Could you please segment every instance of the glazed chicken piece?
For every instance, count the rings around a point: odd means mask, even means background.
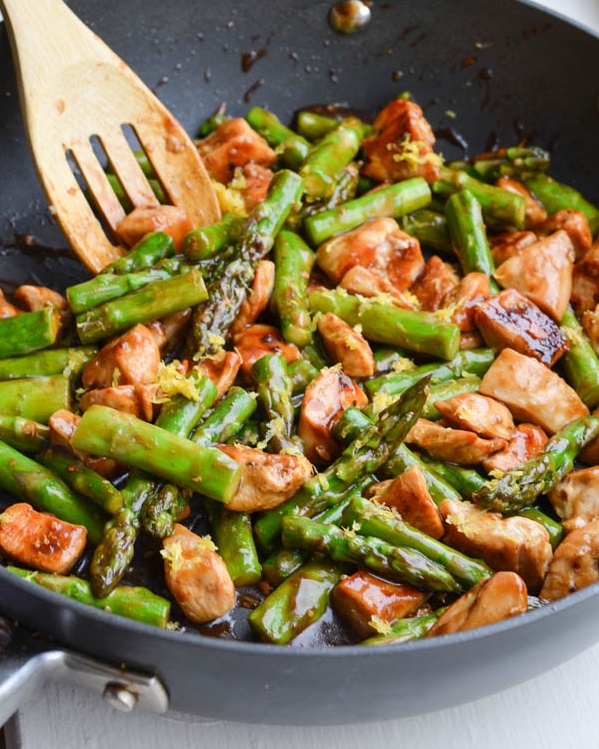
[[[506,289],[491,298],[477,305],[474,312],[475,322],[477,327],[488,346],[496,350],[510,348],[522,354],[533,357],[550,368],[569,348],[566,336],[555,322],[528,299],[515,289]]]
[[[211,177],[219,182],[226,184],[233,180],[235,167],[243,167],[251,162],[267,168],[272,167],[277,160],[277,154],[270,148],[265,140],[242,118],[234,118],[221,123],[212,133],[202,140],[195,142],[198,150]]]
[[[158,205],[156,206],[139,206],[121,220],[116,228],[116,232],[123,243],[128,247],[134,247],[147,233],[159,231],[168,234],[173,240],[175,247],[179,249],[184,238],[193,228],[185,210],[179,207],[171,205]]]
[[[340,363],[344,372],[351,377],[360,378],[371,377],[374,373],[374,359],[372,351],[368,342],[361,334],[333,313],[327,313],[318,319],[318,330],[322,337],[323,344],[328,356],[333,362]]]
[[[161,553],[164,559],[165,578],[167,586],[188,619],[196,623],[205,623],[223,616],[231,610],[235,603],[235,588],[225,564],[219,555],[209,536],[201,537],[175,522],[172,535],[164,539]]]
[[[599,521],[595,521],[569,533],[556,549],[543,585],[539,595],[541,599],[553,601],[560,599],[574,592],[599,581]]]
[[[583,313],[582,318],[582,324],[584,329],[595,352],[599,355],[599,305],[592,311],[588,310]]]
[[[62,295],[55,291],[46,287],[29,285],[22,285],[17,288],[13,295],[13,301],[22,309],[28,311],[36,311],[48,306],[53,306],[62,312],[66,311],[69,306],[66,300]]]
[[[507,444],[504,439],[483,439],[475,433],[470,431],[447,428],[435,422],[419,418],[406,437],[406,443],[414,445],[424,450],[434,459],[451,462],[467,466],[475,465],[479,463],[490,455],[504,448]]]
[[[451,316],[451,322],[458,326],[462,332],[472,332],[476,330],[475,317],[475,310],[477,305],[490,297],[490,280],[484,273],[472,272],[463,277],[457,286],[448,292],[443,301],[442,308],[455,308]]]
[[[571,472],[555,486],[548,495],[550,501],[560,519],[564,528],[568,532],[581,528],[592,522],[599,521],[599,465]]]
[[[364,406],[369,401],[363,391],[338,367],[323,369],[306,389],[301,408],[297,432],[303,441],[305,454],[312,463],[320,464],[329,462],[340,452],[340,448],[331,435],[331,429],[345,410],[351,406]]]
[[[500,514],[482,509],[470,502],[444,499],[439,507],[446,524],[445,543],[468,555],[482,559],[493,569],[499,571],[505,570],[515,572],[521,576],[532,593],[537,593],[542,584],[552,556],[552,549],[547,530],[535,521],[517,516],[505,518]]]
[[[230,510],[250,512],[266,510],[276,507],[294,494],[313,473],[313,468],[309,460],[302,455],[264,453],[259,450],[241,445],[217,445],[219,449],[241,465],[242,471],[241,483],[237,492],[227,506]]]
[[[599,303],[599,240],[596,240],[592,246],[581,260],[575,264],[573,274],[573,285],[571,301],[577,314],[580,315],[587,310],[593,310]]]
[[[560,322],[568,306],[572,289],[573,264],[575,257],[574,249],[566,231],[559,231],[528,246],[501,264],[494,272],[494,277],[503,288],[514,288],[525,296],[556,321]]]
[[[436,401],[434,405],[449,425],[472,431],[483,437],[510,440],[514,433],[515,427],[511,413],[507,407],[493,399],[477,393],[464,393],[441,401]]]
[[[346,623],[362,638],[366,638],[376,633],[376,622],[392,623],[407,616],[415,614],[426,599],[427,595],[421,591],[409,585],[392,583],[381,579],[365,571],[359,571],[345,578],[334,588],[331,597],[331,602],[335,610]]]
[[[512,572],[500,571],[487,580],[482,581],[465,593],[446,610],[429,631],[426,636],[431,637],[464,631],[495,623],[525,613],[527,609],[528,601],[526,585],[520,576]]]
[[[88,391],[80,398],[79,405],[81,410],[85,411],[94,405],[103,405],[125,413],[131,414],[145,421],[152,421],[154,416],[154,405],[158,390],[158,383],[152,383],[137,386],[133,385],[124,385],[113,387],[98,388]]]
[[[239,181],[239,188],[243,198],[246,210],[248,214],[258,205],[263,202],[267,195],[274,173],[269,169],[257,163],[250,162],[241,167],[241,173],[242,177]]]
[[[169,353],[181,343],[185,335],[188,323],[191,317],[192,308],[186,308],[169,315],[159,320],[146,324],[163,355]]]
[[[401,308],[414,310],[416,308],[414,302],[408,298],[405,294],[399,291],[391,284],[389,280],[380,276],[361,266],[355,266],[346,272],[338,285],[343,288],[351,294],[359,295],[369,298],[377,297],[382,294],[388,295],[390,302]]]
[[[587,415],[589,411],[577,394],[560,376],[535,359],[506,348],[502,350],[481,381],[479,392],[501,401],[509,408],[516,420],[536,424],[549,434],[554,434],[575,419]]]
[[[241,370],[246,378],[251,378],[251,368],[257,360],[268,354],[278,354],[282,355],[287,364],[302,358],[300,351],[294,344],[287,343],[283,338],[278,328],[269,325],[255,324],[245,328],[233,339],[236,348],[242,359]]]
[[[260,260],[257,264],[252,287],[242,304],[236,318],[230,328],[229,333],[233,337],[239,334],[248,326],[255,322],[260,315],[267,307],[273,290],[275,277],[275,266],[273,262],[269,260]]]
[[[87,532],[85,527],[61,520],[49,514],[38,512],[25,502],[9,506],[0,516],[0,548],[4,554],[21,564],[39,571],[67,575],[83,552],[86,544]]]
[[[378,181],[400,181],[411,177],[420,176],[430,182],[438,180],[440,159],[433,151],[435,137],[430,125],[424,116],[422,109],[416,103],[403,99],[396,99],[379,112],[374,121],[371,135],[361,143],[367,162],[363,169],[365,176]]]
[[[120,385],[134,385],[150,383],[157,379],[161,360],[160,350],[152,331],[144,325],[136,325],[126,333],[104,345],[97,355],[87,364],[82,374],[82,381],[85,389],[101,388]]]
[[[117,463],[111,459],[94,456],[84,452],[74,449],[71,443],[73,435],[80,420],[80,416],[64,409],[56,411],[50,418],[48,424],[50,431],[50,441],[53,446],[56,446],[72,454],[92,469],[106,478],[112,478],[117,474],[119,469]]]
[[[544,449],[548,438],[544,431],[537,425],[522,423],[516,427],[512,437],[505,448],[495,453],[482,461],[483,468],[488,472],[495,470],[503,472],[519,467],[541,453]]]
[[[217,388],[217,400],[221,398],[229,389],[234,382],[243,360],[237,351],[221,351],[213,356],[204,359],[197,364],[197,369],[202,372],[214,383]]]
[[[505,176],[499,178],[496,182],[496,186],[516,194],[520,195],[525,199],[526,207],[526,214],[525,223],[526,229],[535,229],[541,225],[547,218],[547,212],[542,204],[530,191],[524,184],[517,179]]]
[[[376,501],[396,510],[406,522],[435,539],[440,539],[445,531],[444,525],[437,506],[431,496],[420,466],[414,465],[394,479],[383,483],[382,490],[376,493]]]
[[[455,267],[433,254],[427,261],[422,274],[410,288],[410,292],[418,299],[422,310],[432,312],[441,308],[445,299],[451,291],[457,288],[461,281]]]
[[[6,298],[2,290],[0,288],[0,319],[5,318],[17,316],[24,311],[20,309],[6,300]]]
[[[593,241],[588,219],[584,213],[580,211],[569,209],[562,209],[548,217],[537,229],[538,236],[548,236],[560,230],[564,230],[568,235],[571,241],[575,251],[577,261],[583,258],[592,245]]]
[[[506,260],[514,255],[518,254],[528,246],[537,242],[539,238],[531,231],[512,231],[489,236],[489,243],[495,266],[499,266]]]
[[[403,232],[392,218],[378,218],[366,222],[356,228],[333,237],[318,247],[315,259],[321,268],[337,285],[351,268],[360,266],[387,280],[399,291],[406,291],[424,270],[424,261],[418,240]]]

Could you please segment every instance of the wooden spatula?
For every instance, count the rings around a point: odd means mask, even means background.
[[[91,271],[98,272],[123,253],[114,230],[126,214],[111,187],[90,140],[99,143],[133,206],[157,205],[157,200],[135,157],[123,130],[124,125],[132,128],[170,202],[185,210],[193,226],[203,226],[218,220],[220,213],[217,199],[208,175],[194,145],[177,121],[135,74],[60,0],[0,0],[0,6],[7,25],[18,75],[22,109],[35,162],[52,210],[74,251]],[[94,212],[74,174],[71,164],[76,164],[96,207]]]

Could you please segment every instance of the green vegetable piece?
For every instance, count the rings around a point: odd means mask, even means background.
[[[38,310],[0,319],[0,359],[27,354],[44,348],[53,345],[56,341],[62,325],[60,312],[52,305]]]
[[[45,424],[54,412],[61,409],[70,409],[71,399],[71,391],[69,378],[60,374],[47,377],[30,377],[22,379],[7,380],[0,382],[0,413],[7,416],[18,416]]]
[[[0,380],[5,380],[29,377],[45,377],[53,375],[63,374],[68,377],[77,377],[86,365],[97,353],[97,347],[75,347],[73,348],[61,348],[44,350],[17,357],[0,360]]]

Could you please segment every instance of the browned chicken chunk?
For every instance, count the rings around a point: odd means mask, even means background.
[[[191,314],[191,308],[187,308],[171,314],[159,320],[146,325],[152,334],[156,343],[160,349],[163,355],[169,353],[183,340]]]
[[[496,266],[501,265],[504,261],[520,252],[526,247],[539,241],[536,234],[531,231],[512,231],[489,236],[489,242],[494,262]]]
[[[547,217],[547,212],[542,204],[528,189],[522,182],[512,177],[503,176],[496,181],[496,186],[516,194],[520,195],[525,199],[526,207],[526,212],[525,225],[527,229],[534,229],[543,224]]]
[[[465,593],[446,610],[429,631],[426,636],[431,637],[464,631],[495,623],[525,613],[528,605],[527,589],[523,580],[516,573],[505,571],[498,572],[488,580],[482,581]]]
[[[198,150],[203,158],[207,170],[214,179],[224,184],[228,183],[233,179],[235,167],[243,167],[250,162],[266,167],[270,167],[274,165],[277,159],[276,153],[270,148],[265,140],[242,118],[233,118],[222,123],[206,138],[196,143]]]
[[[175,522],[172,535],[164,539],[162,552],[167,586],[188,619],[196,623],[205,623],[223,616],[233,608],[235,601],[235,589],[226,566],[209,537],[201,537]]]
[[[217,388],[217,399],[220,399],[229,389],[234,382],[243,360],[237,351],[226,351],[222,350],[213,356],[205,358],[197,365],[198,370],[202,372],[214,383]]]
[[[516,468],[540,454],[543,450],[548,439],[544,431],[537,425],[522,423],[517,426],[506,447],[482,461],[483,468],[488,472],[495,470],[503,472]]]
[[[599,303],[599,240],[596,240],[592,246],[582,259],[575,264],[573,274],[573,284],[571,301],[577,314],[581,315],[584,311],[594,309]]]
[[[359,571],[342,580],[334,589],[331,598],[331,602],[335,610],[341,617],[361,638],[366,638],[376,633],[377,622],[390,624],[400,619],[415,614],[426,599],[426,594],[410,585],[397,584],[382,580],[365,571]]]
[[[324,368],[306,389],[301,408],[297,432],[303,441],[306,455],[312,463],[320,464],[329,461],[339,453],[340,448],[331,435],[331,429],[344,411],[351,406],[364,406],[368,401],[366,395],[340,368]]]
[[[575,419],[587,415],[589,411],[577,394],[558,374],[552,371],[532,357],[525,356],[510,349],[503,349],[482,379],[479,391],[506,404],[517,420],[537,424],[550,434],[554,434]]]
[[[275,271],[275,266],[273,262],[269,260],[260,260],[257,264],[251,290],[247,295],[228,333],[234,337],[242,332],[245,327],[254,323],[259,316],[267,307],[274,287]]]
[[[391,481],[385,483],[384,489],[376,494],[376,501],[396,510],[406,522],[434,538],[439,539],[444,535],[445,529],[439,510],[431,496],[420,466],[414,465]]]
[[[509,348],[528,356],[532,356],[550,368],[569,348],[566,337],[557,324],[528,299],[515,289],[506,289],[478,305],[475,310],[475,322],[487,345],[497,350]]]
[[[193,228],[185,210],[179,207],[170,205],[161,205],[157,206],[141,206],[137,207],[123,219],[119,223],[116,228],[117,234],[126,246],[133,247],[148,233],[158,231],[168,234],[173,240],[175,247],[179,248],[184,238]]]
[[[244,200],[246,211],[250,212],[266,198],[274,173],[268,168],[257,163],[250,162],[241,167],[243,177],[240,189]]]
[[[50,440],[52,445],[59,447],[70,452],[87,465],[98,473],[107,478],[113,478],[118,472],[118,464],[111,459],[94,456],[84,452],[74,449],[71,443],[72,437],[80,420],[80,416],[64,409],[55,412],[49,419],[48,424],[50,431]]]
[[[94,405],[103,405],[135,416],[146,421],[152,421],[154,414],[154,403],[158,388],[158,384],[146,384],[141,386],[127,385],[94,389],[87,392],[82,396],[79,403],[81,410],[85,411]]]
[[[458,326],[462,332],[471,332],[476,330],[475,319],[475,309],[478,304],[489,298],[490,294],[490,282],[488,276],[482,273],[472,272],[461,279],[457,287],[449,291],[443,301],[443,308],[454,308],[451,318],[451,322]]]
[[[241,483],[237,492],[227,506],[231,510],[250,512],[267,510],[277,506],[294,494],[299,488],[313,474],[313,468],[309,460],[300,454],[269,454],[253,448],[241,445],[218,445],[219,449],[241,465],[242,471]]]
[[[599,521],[595,521],[568,534],[556,549],[543,586],[539,594],[540,598],[551,601],[560,599],[574,592],[599,581]]]
[[[552,549],[546,529],[535,521],[517,516],[505,518],[500,514],[482,509],[470,502],[444,499],[439,508],[446,524],[445,543],[475,558],[482,558],[494,571],[506,570],[518,573],[523,579],[531,592],[536,593],[541,587],[552,556]]]
[[[599,465],[571,472],[555,486],[548,495],[551,503],[562,522],[563,527],[569,532],[582,527],[592,522],[599,521]]]
[[[435,137],[430,125],[424,116],[421,108],[413,102],[403,99],[396,99],[379,112],[373,123],[372,134],[363,141],[362,145],[367,161],[363,171],[366,176],[379,181],[398,181],[420,175],[430,182],[438,180],[440,159],[433,152]]]
[[[322,337],[323,344],[328,355],[331,360],[342,365],[343,370],[349,377],[363,378],[372,376],[374,372],[374,357],[368,341],[357,331],[333,313],[327,313],[318,319],[318,330]]]
[[[454,267],[450,264],[443,261],[438,256],[433,255],[427,261],[422,275],[414,283],[410,288],[410,292],[419,300],[421,309],[427,311],[435,311],[443,307],[443,301],[451,291],[458,287],[460,279]]]
[[[580,211],[569,209],[563,209],[548,217],[546,221],[537,229],[538,236],[547,236],[559,230],[564,230],[568,235],[574,248],[577,260],[581,260],[591,247],[593,241],[588,219],[584,213]]]
[[[288,364],[298,359],[302,358],[299,349],[293,344],[287,343],[283,338],[278,328],[269,325],[255,324],[243,329],[234,339],[235,346],[242,359],[241,370],[246,377],[250,378],[252,365],[259,359],[268,354],[276,353],[282,355]]]
[[[452,462],[461,465],[476,465],[490,455],[505,447],[506,443],[505,439],[483,439],[475,433],[470,431],[447,428],[435,422],[419,418],[406,437],[406,443],[415,445],[424,450],[432,457],[438,460]]]
[[[595,352],[599,355],[599,306],[592,311],[588,310],[583,313],[582,318],[582,324],[584,329]]]
[[[508,408],[494,399],[475,393],[464,393],[442,401],[436,401],[434,405],[450,426],[454,426],[475,432],[481,436],[491,438],[496,437],[508,440],[513,436],[515,427],[511,413]]]
[[[574,250],[568,234],[564,231],[559,231],[530,245],[501,264],[494,272],[495,278],[503,288],[514,288],[528,298],[553,319],[560,322],[568,306],[572,289],[573,262],[575,257]]]
[[[9,506],[0,516],[0,548],[2,552],[19,563],[40,571],[59,574],[68,574],[83,552],[86,544],[87,532],[85,527],[72,524],[45,513],[37,512],[28,503],[20,503]]]
[[[345,273],[339,284],[339,286],[352,294],[360,295],[369,298],[376,297],[382,294],[389,295],[389,301],[395,305],[405,309],[415,309],[414,301],[409,299],[406,295],[395,288],[388,279],[382,277],[361,266],[354,266]]]
[[[6,300],[5,296],[2,290],[0,288],[0,319],[5,318],[17,316],[24,311],[20,309]]]
[[[68,304],[65,298],[61,294],[46,287],[29,285],[22,285],[17,288],[13,295],[13,301],[22,309],[29,311],[36,311],[48,306],[55,306],[59,311],[64,311],[68,309]]]
[[[424,270],[424,261],[418,240],[403,232],[392,218],[380,218],[367,221],[358,227],[329,239],[318,248],[316,255],[317,263],[335,283],[339,283],[347,272],[355,266],[361,266],[386,279],[399,291],[405,291]]]

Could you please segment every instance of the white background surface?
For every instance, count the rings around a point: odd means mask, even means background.
[[[465,706],[424,716],[362,726],[341,726],[330,728],[288,728],[244,725],[225,722],[180,722],[140,712],[126,715],[115,712],[97,696],[67,685],[50,684],[24,705],[18,717],[22,749],[105,749],[118,746],[130,749],[157,749],[209,747],[216,749],[303,749],[307,747],[314,749],[391,749],[400,746],[404,749],[467,749],[474,747],[513,749],[599,749],[599,645],[564,665],[522,685]],[[546,0],[540,3],[599,30],[599,0]],[[599,76],[599,59],[597,71],[586,71],[590,75]]]

